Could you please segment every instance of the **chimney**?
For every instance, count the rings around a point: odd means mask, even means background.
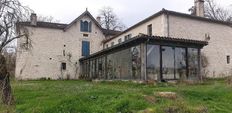
[[[97,15],[96,20],[100,25],[101,21],[101,18],[102,17],[98,16]]]
[[[30,19],[31,23],[31,25],[36,26],[37,24],[37,15],[35,13],[31,13]]]
[[[195,6],[196,16],[204,17],[204,0],[195,0]]]

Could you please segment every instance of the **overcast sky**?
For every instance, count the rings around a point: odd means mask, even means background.
[[[115,10],[114,11],[124,24],[128,27],[155,13],[159,11],[163,8],[170,10],[187,13],[189,13],[188,10],[192,5],[193,7],[194,0],[18,0],[24,5],[28,6],[32,9],[39,15],[47,16],[51,16],[53,17],[57,20],[62,23],[69,23],[77,17],[82,13],[88,8],[88,10],[95,18],[98,14],[100,9],[105,6],[109,6],[113,8]],[[225,7],[229,7],[230,4],[232,4],[232,0],[214,0],[216,1],[221,5]]]

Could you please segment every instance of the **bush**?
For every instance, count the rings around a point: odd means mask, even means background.
[[[232,76],[229,76],[225,79],[227,84],[231,86],[232,86]]]

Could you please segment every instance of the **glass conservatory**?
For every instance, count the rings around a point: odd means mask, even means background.
[[[196,80],[201,78],[200,69],[200,50],[208,43],[204,41],[191,40],[176,38],[154,36],[140,35],[130,39],[124,42],[109,48],[103,50],[89,56],[80,59],[81,69],[81,79],[93,79],[116,80],[157,80],[155,81],[172,80],[185,79]]]

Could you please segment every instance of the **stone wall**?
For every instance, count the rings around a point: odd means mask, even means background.
[[[65,31],[57,29],[42,28],[36,27],[27,27],[30,32],[30,38],[32,41],[32,47],[30,51],[27,51],[21,48],[20,49],[20,44],[24,43],[25,41],[23,38],[18,40],[17,56],[16,61],[16,79],[38,79],[42,78],[61,79],[68,79],[66,78],[74,79],[78,79],[80,71],[80,67],[79,60],[82,56],[81,54],[82,46],[82,41],[84,40],[90,42],[90,54],[94,53],[98,51],[102,50],[102,41],[105,37],[99,27],[92,22],[92,33],[86,33],[80,32],[80,23],[78,20],[77,22],[70,27],[70,28]],[[66,70],[61,71],[61,65],[62,61],[66,63]],[[93,21],[91,19],[85,16],[81,19],[83,20]],[[88,37],[84,37],[83,34],[88,34]]]
[[[229,55],[232,57],[232,27],[231,27],[227,25],[200,20],[192,19],[193,18],[182,17],[171,15],[170,14],[169,21],[169,33],[171,37],[175,37],[191,39],[198,40],[206,40],[207,36],[210,36],[209,43],[207,46],[202,49],[202,53],[205,54],[209,62],[209,64],[207,70],[209,71],[208,76],[209,77],[221,77],[225,76],[231,71],[232,67],[232,63],[227,64],[226,56]]]

